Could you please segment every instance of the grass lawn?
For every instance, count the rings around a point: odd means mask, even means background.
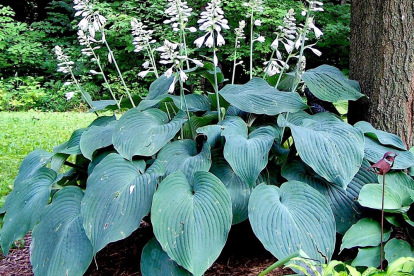
[[[13,181],[17,174],[20,164],[26,155],[30,152],[37,149],[44,149],[50,152],[56,146],[64,142],[69,138],[73,131],[79,128],[85,127],[91,123],[97,116],[93,114],[68,112],[64,113],[19,112],[0,112],[0,207],[4,204],[5,197],[11,190],[13,186]]]

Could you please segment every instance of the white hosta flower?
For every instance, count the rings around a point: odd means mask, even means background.
[[[310,49],[315,55],[320,56],[322,55],[322,52],[320,50],[310,47],[307,48]]]
[[[254,40],[257,41],[261,43],[265,42],[265,37],[264,36],[260,36],[256,39]]]
[[[132,34],[134,37],[133,44],[135,48],[134,52],[139,52],[150,47],[150,44],[152,44],[156,42],[151,36],[154,31],[152,30],[145,30],[148,28],[141,22],[140,22],[135,18],[131,19]]]
[[[246,25],[245,21],[243,20],[239,22],[239,27],[237,28],[235,28],[235,32],[236,36],[238,39],[242,39],[245,38],[244,29]]]
[[[198,30],[194,27],[189,27],[191,28],[187,28],[185,29],[192,33],[196,32]]]
[[[257,26],[261,26],[262,21],[258,19],[254,21],[254,25]]]
[[[171,75],[172,75],[173,71],[172,67],[168,69],[164,74],[168,79]]]
[[[311,22],[310,20],[308,27],[309,26],[314,32],[316,37],[319,38],[323,35],[323,33],[320,29],[315,26],[313,22],[313,17]]]
[[[193,63],[200,67],[204,67],[204,65],[201,61],[193,59],[188,58],[188,60],[192,61]]]
[[[148,73],[152,71],[149,70],[145,70],[147,71],[143,71],[139,73],[138,72],[138,76],[142,78],[145,78]]]
[[[67,86],[72,84],[72,82],[68,81],[69,82],[65,82],[63,85],[63,86]]]
[[[174,64],[176,60],[178,57],[178,51],[176,51],[178,44],[170,42],[171,41],[165,40],[163,46],[156,48],[156,51],[161,52],[161,59],[163,59],[159,62],[162,64]]]
[[[310,4],[311,11],[324,11],[322,7],[323,5],[323,3],[319,1],[309,1],[309,6]]]
[[[54,51],[57,57],[57,60],[61,62],[58,63],[58,68],[57,72],[68,73],[70,72],[73,67],[74,62],[70,61],[68,56],[63,53],[63,51],[60,46],[55,46]]]
[[[147,69],[148,68],[150,63],[148,62],[150,61],[147,61],[143,63],[142,66],[143,68]]]
[[[183,28],[186,26],[184,25],[188,22],[188,18],[192,15],[191,14],[192,9],[187,6],[187,2],[186,1],[176,0],[168,0],[168,7],[165,11],[165,14],[171,19],[163,21],[166,25],[172,23],[172,27],[174,31],[178,31]],[[192,28],[196,29],[193,27],[188,31],[193,32],[194,32]]]
[[[73,99],[73,97],[75,94],[75,92],[67,92],[69,93],[65,93],[65,96],[68,102],[72,97]]]
[[[101,74],[101,72],[98,72],[94,70],[90,70],[90,73],[94,75]]]
[[[184,71],[180,70],[179,75],[180,76],[180,80],[181,82],[185,82],[188,78],[188,77],[185,73]]]
[[[104,16],[100,15],[98,11],[93,11],[93,7],[89,4],[89,0],[74,0],[74,7],[73,7],[76,11],[75,16],[81,16],[82,18],[78,24],[79,29],[84,31],[88,31],[91,37],[94,38],[96,33],[102,30],[104,25],[106,24],[107,20]],[[104,39],[104,36],[101,38]]]
[[[176,78],[174,77],[173,81],[169,87],[168,92],[168,93],[172,94],[174,91],[176,82]]]
[[[205,32],[205,35],[195,40],[194,42],[199,49],[204,43],[208,48],[213,47],[214,43],[214,37],[217,37],[218,40],[217,45],[220,46],[225,44],[224,37],[220,33],[222,29],[229,29],[228,22],[224,17],[224,13],[220,6],[221,4],[221,0],[211,0],[211,2],[207,4],[206,10],[201,13],[201,18],[196,23],[202,24],[199,29]]]
[[[262,13],[264,10],[263,4],[263,0],[250,0],[250,1],[243,4],[243,6],[245,6],[250,8],[254,11],[252,12],[257,12]]]

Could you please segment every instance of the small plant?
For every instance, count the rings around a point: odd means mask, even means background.
[[[366,123],[352,126],[330,112],[313,113],[299,94],[305,86],[315,97],[327,102],[356,100],[363,96],[357,83],[348,79],[335,67],[324,65],[307,71],[305,52],[320,54],[308,40],[310,32],[320,37],[321,31],[315,26],[314,14],[323,10],[321,2],[308,0],[301,13],[302,19],[297,22],[292,19],[294,11],[289,11],[272,47],[276,56],[267,63],[263,78],[252,77],[246,84],[225,84],[226,80],[218,65],[217,48],[225,43],[227,24],[220,0],[212,0],[201,14],[199,29],[204,33],[193,42],[197,47],[206,46],[212,50],[202,63],[195,51],[190,51],[186,35],[191,28],[184,19],[190,11],[185,1],[169,1],[167,21],[179,34],[174,41],[164,39],[162,45],[138,44],[147,49],[148,69],[154,73],[164,71],[150,86],[147,97],[142,98],[129,92],[105,36],[105,20],[85,1],[75,0],[77,15],[82,17],[79,24],[87,39],[93,38],[104,45],[117,71],[126,96],[124,100],[93,101],[72,72],[70,59],[57,49],[60,71],[71,75],[77,90],[96,113],[102,110],[129,109],[119,119],[115,116],[100,116],[86,128],[76,130],[68,141],[54,148],[52,152],[37,150],[29,154],[22,163],[11,192],[0,212],[5,212],[0,244],[6,255],[14,240],[21,238],[32,228],[31,261],[35,275],[83,275],[96,253],[108,244],[125,238],[138,228],[143,217],[150,215],[155,237],[144,248],[141,261],[142,275],[203,275],[218,257],[226,242],[231,226],[248,219],[255,234],[267,250],[280,260],[302,249],[310,258],[320,262],[330,262],[335,246],[336,232],[343,234],[355,223],[364,217],[363,208],[355,199],[366,184],[377,182],[376,175],[366,169],[390,148],[398,154],[393,169],[405,169],[414,165],[414,155],[404,147],[398,147],[401,140],[389,134],[366,128]],[[200,93],[193,93],[192,77],[202,77],[212,85]],[[160,54],[160,67],[155,66],[155,52]],[[279,50],[279,41],[286,52]],[[255,21],[250,21],[251,31]],[[87,53],[93,54],[88,46]]]

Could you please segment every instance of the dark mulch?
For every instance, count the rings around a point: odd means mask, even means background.
[[[257,275],[277,260],[262,247],[260,243],[254,236],[248,224],[243,223],[233,227],[227,244],[218,260],[205,274],[206,276],[221,275],[244,276]],[[110,244],[98,253],[96,259],[96,265],[94,260],[84,276],[141,276],[139,266],[142,249],[145,245],[152,237],[152,227],[148,224],[143,222],[140,228],[129,237],[123,240]],[[9,254],[6,258],[0,254],[0,275],[9,276],[32,276],[31,265],[29,259],[29,249],[31,238],[29,233],[24,239],[24,244],[17,248],[11,249]],[[292,274],[292,270],[279,268],[266,275],[272,276]],[[95,268],[97,263],[99,269]]]

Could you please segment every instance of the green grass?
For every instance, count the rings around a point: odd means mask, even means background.
[[[56,146],[66,141],[75,129],[86,127],[97,117],[93,114],[79,113],[70,112],[64,113],[17,112],[0,112],[0,207],[4,204],[5,197],[12,189],[14,179],[17,175],[20,164],[26,155],[32,151],[38,149],[44,149],[50,152]]]

